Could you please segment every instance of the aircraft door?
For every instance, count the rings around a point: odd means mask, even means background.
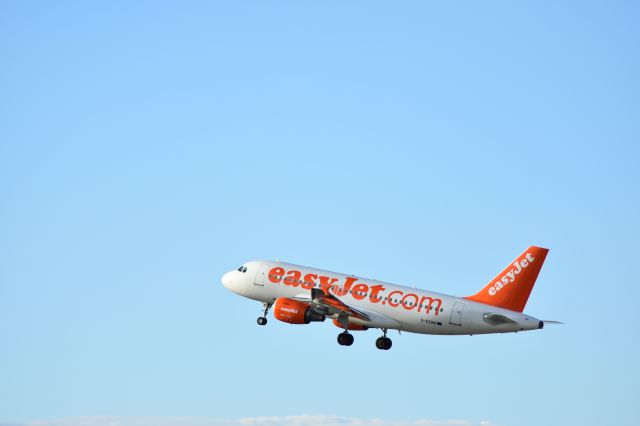
[[[464,303],[458,302],[456,302],[452,310],[450,320],[450,324],[455,325],[461,326],[461,322],[462,314],[464,307]]]
[[[265,275],[267,274],[267,268],[268,270],[270,264],[262,262],[259,267],[254,280],[254,284],[256,285],[263,286],[264,284]]]

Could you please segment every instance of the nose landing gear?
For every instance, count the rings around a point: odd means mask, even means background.
[[[265,302],[263,303],[264,311],[262,316],[257,318],[257,324],[263,326],[267,324],[267,319],[266,317],[272,304],[270,303]]]
[[[377,348],[381,350],[389,350],[392,346],[392,342],[390,338],[386,337],[387,333],[387,329],[383,329],[383,336],[378,338],[375,343]]]

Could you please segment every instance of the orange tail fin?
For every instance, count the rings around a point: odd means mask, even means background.
[[[549,249],[532,246],[526,250],[479,292],[472,296],[466,297],[466,299],[519,312],[523,311]]]

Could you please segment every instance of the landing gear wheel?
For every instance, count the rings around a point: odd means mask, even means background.
[[[346,332],[345,332],[338,334],[337,340],[340,345],[345,346],[350,346],[352,345],[354,341],[354,336]]]
[[[376,341],[376,347],[381,350],[389,350],[392,346],[392,340],[386,337],[379,337]]]
[[[263,308],[264,308],[262,316],[257,319],[257,324],[263,326],[267,324],[267,315],[273,303],[263,302]]]
[[[384,338],[385,340],[385,345],[384,350],[389,350],[392,346],[392,340],[389,338]]]
[[[354,342],[354,338],[352,334],[346,334],[347,339],[346,340],[346,346],[351,346]]]

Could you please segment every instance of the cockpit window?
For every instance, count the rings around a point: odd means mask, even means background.
[[[247,267],[245,266],[239,266],[241,267],[237,268],[237,271],[245,273],[247,272]]]

